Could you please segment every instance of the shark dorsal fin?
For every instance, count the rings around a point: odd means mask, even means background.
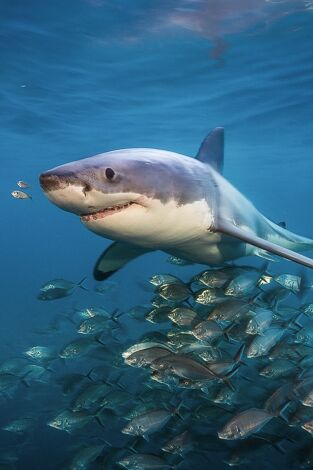
[[[220,127],[216,127],[207,136],[202,143],[196,156],[197,159],[204,163],[207,163],[220,173],[222,173],[223,169],[224,157],[224,128]]]

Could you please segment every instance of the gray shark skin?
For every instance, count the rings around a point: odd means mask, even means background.
[[[192,262],[214,266],[245,256],[256,255],[270,259],[272,253],[306,266],[313,268],[313,260],[297,253],[313,248],[313,241],[295,234],[274,223],[261,214],[253,205],[221,175],[223,164],[224,128],[215,128],[202,143],[196,158],[158,149],[133,148],[108,152],[57,167],[40,175],[40,183],[48,199],[63,210],[77,214],[87,229],[101,236],[115,241],[99,258],[94,271],[95,279],[103,280],[133,259],[149,251],[160,250]]]

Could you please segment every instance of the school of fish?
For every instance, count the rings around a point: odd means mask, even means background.
[[[54,387],[54,397],[47,410],[30,409],[22,415],[15,416],[2,427],[2,432],[10,433],[28,441],[42,422],[58,433],[68,433],[76,444],[66,449],[69,458],[63,462],[56,461],[54,467],[68,470],[89,469],[113,469],[144,470],[222,468],[242,465],[246,468],[265,468],[268,463],[293,468],[313,468],[313,305],[310,301],[311,284],[307,272],[273,274],[272,266],[268,263],[258,267],[231,264],[218,268],[204,270],[186,281],[172,274],[156,274],[149,279],[151,290],[151,304],[132,307],[128,312],[110,311],[104,306],[88,305],[65,314],[57,313],[45,331],[36,331],[41,337],[40,344],[32,344],[18,357],[11,358],[0,364],[0,393],[6,400],[15,401],[19,389],[33,403],[45,387]],[[81,282],[76,283],[62,279],[54,279],[41,286],[37,299],[52,301],[75,294],[76,288],[86,289]],[[0,452],[0,468],[23,468],[23,446],[18,444],[9,451]],[[51,338],[63,332],[64,324],[74,332],[71,341],[53,341],[61,347],[51,347]],[[172,256],[168,261],[181,267],[183,277],[184,261]],[[96,288],[95,297],[106,292],[106,282]],[[46,345],[42,338],[50,338]],[[107,289],[115,288],[112,282]]]

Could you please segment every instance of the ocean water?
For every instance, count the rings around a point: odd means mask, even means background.
[[[41,190],[38,181],[39,174],[58,165],[118,148],[145,147],[165,149],[192,156],[196,154],[202,140],[213,127],[225,127],[225,176],[267,216],[276,221],[286,221],[289,230],[313,238],[312,204],[313,92],[313,3],[305,0],[272,2],[267,0],[55,0],[0,0],[1,39],[0,110],[1,117],[0,138],[1,250],[1,363],[11,358],[26,357],[24,352],[32,346],[47,346],[57,353],[63,345],[76,337],[75,326],[70,320],[61,321],[59,328],[51,332],[48,327],[59,316],[90,305],[102,306],[108,310],[126,312],[134,306],[149,303],[153,293],[146,280],[155,273],[170,272],[186,280],[204,268],[199,266],[176,266],[168,263],[166,254],[158,252],[147,255],[131,263],[113,277],[111,287],[102,296],[95,292],[96,283],[92,277],[92,269],[98,256],[110,242],[87,231],[73,215],[60,210],[48,202]],[[67,462],[81,444],[100,443],[114,435],[112,446],[128,447],[126,436],[117,437],[122,421],[108,416],[103,427],[95,421],[87,428],[71,434],[48,427],[47,422],[67,407],[73,396],[63,396],[57,377],[72,371],[86,373],[100,361],[90,356],[74,362],[58,360],[52,362],[46,382],[30,381],[1,394],[0,427],[26,414],[34,417],[34,427],[25,434],[16,434],[1,430],[0,461],[12,468],[37,470],[71,468]],[[51,279],[62,278],[77,282],[85,276],[87,291],[78,289],[68,298],[47,302],[36,299],[40,286]],[[278,464],[297,469],[297,453],[303,442],[298,443],[288,456],[265,449],[258,463],[245,463],[242,468],[276,468]],[[226,468],[224,451],[207,452],[205,460],[200,451],[184,457],[180,468]],[[119,342],[127,344],[143,330],[142,324],[125,320],[124,326],[118,333]],[[18,180],[26,180],[31,186],[32,200],[18,200],[10,196]],[[108,452],[105,444],[103,454],[87,468],[111,468],[103,456]],[[143,377],[131,367],[124,382],[130,387]],[[276,270],[282,267],[294,270],[289,263],[282,262]],[[171,465],[183,459],[170,460]],[[303,445],[311,441],[304,437]]]

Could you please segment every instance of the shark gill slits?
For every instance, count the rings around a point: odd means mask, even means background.
[[[90,189],[92,189],[90,184],[86,183],[83,188],[83,192],[86,197],[86,193],[90,191],[92,190]]]
[[[115,173],[113,169],[109,167],[105,169],[105,175],[108,180],[113,180],[115,176]]]

